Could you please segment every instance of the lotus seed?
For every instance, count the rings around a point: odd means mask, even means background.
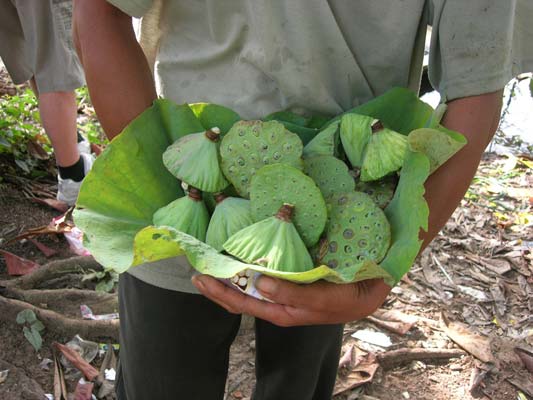
[[[330,252],[334,253],[336,252],[338,247],[337,242],[330,242],[328,247]]]
[[[240,166],[244,166],[245,164],[245,160],[241,157],[240,156],[237,160],[237,162]]]
[[[343,237],[347,239],[351,239],[354,235],[354,233],[352,229],[345,229],[343,233]]]
[[[334,269],[335,268],[339,265],[338,264],[337,260],[330,260],[328,263],[328,265],[329,267]]]
[[[352,247],[348,245],[347,244],[344,248],[345,253],[351,253],[352,251]]]

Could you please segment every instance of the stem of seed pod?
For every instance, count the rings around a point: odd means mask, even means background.
[[[192,199],[196,201],[202,201],[202,192],[198,189],[191,186],[189,186],[188,196]]]
[[[384,127],[380,120],[375,120],[375,122],[373,122],[371,127],[372,131],[372,133],[376,133],[384,129]]]
[[[279,219],[286,222],[291,222],[294,210],[294,205],[288,203],[284,203],[280,208],[275,216]]]
[[[218,192],[213,194],[216,204],[219,204],[227,198],[228,196],[221,192]]]
[[[217,142],[220,138],[220,130],[218,127],[214,127],[205,131],[205,136],[210,140],[213,142]]]

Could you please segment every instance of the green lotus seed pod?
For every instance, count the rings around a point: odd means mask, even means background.
[[[339,141],[339,121],[336,121],[317,134],[303,149],[303,157],[308,158],[316,156],[326,155],[333,156],[337,155],[337,149]]]
[[[297,169],[284,164],[267,165],[259,170],[253,178],[250,190],[250,196],[252,212],[255,221],[259,221],[274,215],[285,202],[291,204],[295,207],[293,221],[302,239],[308,247],[314,246],[324,229],[327,218],[327,210],[324,199],[318,187],[312,179]]]
[[[389,129],[385,128],[372,133],[371,137],[367,145],[365,153],[360,177],[362,181],[368,181],[377,180],[391,173],[399,170],[402,166],[406,155],[407,147],[407,137]]]
[[[372,199],[380,208],[384,209],[389,203],[392,199],[394,195],[395,190],[398,183],[398,175],[390,175],[377,181],[366,182],[360,181],[355,182],[355,190],[361,192],[368,194]]]
[[[153,216],[153,222],[155,226],[168,226],[197,238],[198,240],[205,241],[207,228],[209,221],[209,214],[203,201],[201,192],[195,188],[189,187],[188,195],[180,198],[157,210]]]
[[[222,190],[229,185],[220,168],[218,151],[220,130],[217,127],[203,132],[186,135],[179,139],[167,148],[163,155],[163,162],[165,166],[174,176],[188,184],[201,190],[207,192],[217,192]]]
[[[310,176],[319,188],[325,200],[335,194],[351,192],[354,190],[354,180],[351,175],[346,164],[342,161],[332,156],[315,156],[304,160],[304,166],[306,174]]]
[[[300,169],[304,167],[301,159],[303,144],[297,135],[290,132],[280,123],[276,121],[263,122],[259,121],[240,121],[234,125],[224,137],[220,145],[221,167],[226,177],[234,186],[241,197],[249,198],[249,189],[254,173],[265,165],[283,163]]]
[[[328,204],[329,214],[325,237],[320,243],[317,249],[313,249],[313,253],[317,255],[317,262],[327,265],[332,268],[348,267],[363,261],[370,260],[379,263],[385,256],[390,245],[391,238],[390,225],[384,213],[372,200],[367,194],[359,192],[354,192],[335,196]]]
[[[340,136],[343,147],[348,159],[353,167],[361,167],[363,163],[364,155],[367,146],[372,134],[372,126],[378,121],[373,118],[368,116],[351,113],[345,115],[341,118],[340,129]]]
[[[245,262],[258,264],[274,270],[289,272],[303,272],[313,268],[313,262],[306,247],[291,220],[294,207],[289,204],[283,204],[278,211],[277,214],[247,227],[234,234],[224,243],[223,248],[230,254]]]
[[[232,197],[228,197],[222,194],[218,194],[214,196],[217,203],[208,227],[206,237],[206,243],[218,251],[223,251],[223,245],[227,240],[231,236],[242,229],[254,223],[251,215],[250,204],[250,200]]]

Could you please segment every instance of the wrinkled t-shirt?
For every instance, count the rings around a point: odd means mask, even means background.
[[[422,69],[425,37],[428,25],[432,26],[429,66],[430,81],[445,101],[500,90],[516,74],[533,70],[533,2],[525,0],[245,0],[107,0],[129,15],[142,18],[140,40],[153,71],[159,95],[179,103],[211,102],[229,107],[246,119],[255,119],[276,111],[287,110],[302,114],[335,115],[366,102],[396,86],[418,90]],[[183,259],[178,258],[132,268],[129,272],[149,283],[169,289],[196,292],[189,279],[192,270]]]

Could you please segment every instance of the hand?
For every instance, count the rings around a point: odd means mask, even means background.
[[[206,275],[198,275],[193,277],[192,281],[201,293],[230,312],[237,314],[245,313],[284,327],[292,326],[343,323],[360,319],[372,314],[384,301],[391,289],[382,279],[372,279],[350,284],[337,284],[321,281],[310,284],[298,284],[262,275],[256,282],[256,287],[263,296],[273,301],[273,303],[253,298],[227,286],[210,276]]]

